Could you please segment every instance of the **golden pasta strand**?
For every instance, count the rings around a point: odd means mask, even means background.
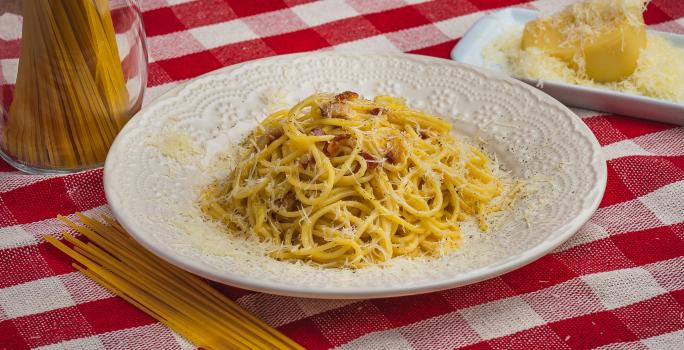
[[[401,99],[380,95],[372,101],[363,99],[353,92],[344,92],[336,95],[323,93],[311,95],[291,108],[268,116],[243,144],[242,158],[227,179],[212,184],[204,190],[198,203],[208,217],[222,222],[230,234],[253,235],[273,243],[272,257],[283,260],[303,260],[326,266],[359,268],[371,264],[383,263],[396,256],[437,256],[445,254],[458,246],[461,220],[473,219],[485,231],[487,214],[504,209],[496,200],[503,196],[503,180],[495,176],[486,155],[451,134],[451,124],[433,115],[409,108]]]

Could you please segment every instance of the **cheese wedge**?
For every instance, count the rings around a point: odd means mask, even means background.
[[[644,4],[644,0],[589,0],[571,5],[559,13],[530,22],[525,27],[521,44],[521,49],[537,48],[566,62],[569,66],[597,82],[611,82],[621,80],[631,75],[636,69],[638,59],[647,42],[646,30],[642,13]]]

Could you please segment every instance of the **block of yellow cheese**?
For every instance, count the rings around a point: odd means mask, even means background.
[[[596,82],[608,82],[621,80],[632,74],[636,68],[638,59],[642,49],[646,46],[646,32],[642,14],[638,7],[617,7],[621,1],[595,1],[579,3],[555,15],[529,22],[524,29],[521,45],[522,49],[535,47],[566,62],[573,68],[581,71]]]

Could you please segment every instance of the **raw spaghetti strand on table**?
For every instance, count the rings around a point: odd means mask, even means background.
[[[385,262],[396,256],[442,256],[458,246],[460,235],[460,222],[472,217],[478,219],[481,230],[487,230],[486,214],[502,209],[516,195],[518,187],[512,186],[505,194],[503,181],[493,174],[489,158],[479,150],[452,135],[450,124],[435,116],[408,107],[401,99],[380,95],[372,101],[361,98],[354,92],[344,92],[336,95],[324,93],[311,95],[290,109],[277,112],[267,117],[243,143],[238,164],[227,179],[213,183],[201,193],[200,204],[204,212],[224,225],[230,233],[254,236],[271,241],[277,246],[270,254],[276,259],[309,261],[326,266],[360,267]]]
[[[104,216],[105,224],[78,213],[81,225],[60,216],[61,220],[85,237],[86,242],[64,231],[63,238],[74,246],[72,248],[49,235],[44,239],[76,261],[73,266],[87,276],[197,345],[207,349],[303,349],[302,347],[245,310],[201,279],[162,260],[145,249],[128,235],[120,225],[110,218]]]

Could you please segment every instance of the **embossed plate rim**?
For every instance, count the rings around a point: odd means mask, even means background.
[[[299,53],[250,61],[220,69],[183,83],[162,95],[149,105],[143,108],[124,128],[111,147],[104,169],[104,184],[106,197],[116,218],[132,237],[146,248],[166,261],[205,278],[238,287],[256,291],[290,296],[335,299],[378,298],[426,293],[466,285],[495,277],[530,263],[551,251],[568,239],[586,222],[597,208],[604,193],[607,180],[606,165],[600,150],[600,145],[586,125],[572,112],[560,103],[542,92],[514,79],[457,62],[425,56],[396,53],[375,54],[325,53]],[[230,73],[255,62],[260,64],[315,55],[322,57],[329,55],[338,55],[349,57],[399,58],[426,63],[436,63],[475,72],[489,79],[510,83],[524,88],[540,99],[555,106],[570,119],[573,127],[591,143],[591,166],[596,173],[596,181],[583,199],[583,203],[590,199],[590,204],[583,207],[580,213],[566,222],[537,245],[494,267],[484,267],[460,273],[452,277],[409,285],[394,286],[383,288],[364,288],[360,287],[335,289],[329,288],[319,288],[251,279],[226,271],[209,268],[203,263],[182,256],[165,246],[157,245],[155,239],[146,234],[146,228],[127,216],[115,185],[113,163],[110,159],[127,151],[120,143],[122,137],[138,126],[138,115],[143,115],[156,104],[162,103],[165,99],[175,96],[188,85],[210,76]]]

